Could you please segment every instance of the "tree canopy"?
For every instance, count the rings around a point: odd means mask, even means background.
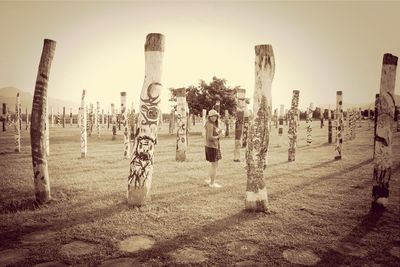
[[[218,100],[220,101],[220,113],[222,116],[225,114],[225,110],[228,110],[229,114],[232,115],[236,113],[236,93],[237,89],[241,89],[239,85],[233,88],[228,87],[226,84],[227,83],[225,79],[221,79],[214,76],[209,84],[203,80],[200,80],[198,86],[191,85],[187,87],[183,87],[186,89],[186,100],[188,104],[191,115],[192,114],[202,116],[202,109],[211,110]],[[171,95],[169,101],[176,101],[176,90],[182,88],[169,88]]]

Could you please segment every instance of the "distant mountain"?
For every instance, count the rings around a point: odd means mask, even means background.
[[[22,113],[25,113],[27,107],[29,113],[31,113],[32,108],[33,94],[26,92],[14,87],[5,87],[0,89],[0,115],[2,112],[2,103],[6,103],[7,107],[11,112],[15,112],[16,96],[18,92],[20,95],[20,100],[22,108]],[[72,108],[75,115],[78,111],[79,104],[75,102],[51,98],[48,98],[49,113],[52,107],[55,115],[59,111],[61,115],[63,111],[63,107],[66,107],[66,113],[69,114],[70,112],[70,108]]]

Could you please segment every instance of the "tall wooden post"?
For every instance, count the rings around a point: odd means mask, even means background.
[[[225,128],[226,126],[225,135],[227,137],[229,137],[229,113],[227,109],[226,108],[224,116]]]
[[[31,143],[31,149],[33,169],[34,179],[34,188],[36,200],[39,203],[43,203],[47,202],[51,199],[50,190],[50,181],[48,172],[48,168],[45,149],[46,151],[45,137],[46,133],[45,129],[45,125],[48,120],[46,109],[47,109],[47,95],[48,81],[50,72],[51,64],[53,58],[56,45],[56,42],[45,38],[44,42],[43,49],[39,65],[36,81],[31,114],[31,127],[30,131]]]
[[[332,143],[332,125],[331,110],[330,106],[329,105],[328,112],[328,142],[329,144]]]
[[[130,134],[130,155],[134,154],[132,152],[132,151],[134,147],[135,136],[136,134],[137,128],[136,130],[137,124],[135,112],[135,110],[133,102],[132,101],[130,116],[129,116]]]
[[[70,108],[70,118],[69,123],[70,121],[70,125],[72,128],[73,121],[72,108]]]
[[[25,119],[25,121],[26,125],[25,130],[28,130],[29,123],[28,110],[26,106]]]
[[[178,130],[177,128],[176,147],[176,161],[185,161],[186,159],[187,141],[187,133],[186,129],[187,125],[186,126],[187,121],[186,114],[187,113],[186,106],[186,99],[185,88],[178,88],[180,89],[176,89],[177,105],[177,114],[176,118],[177,124]]]
[[[205,125],[207,121],[207,111],[206,109],[202,109],[202,137],[205,137]]]
[[[81,101],[81,105],[80,112],[81,112],[80,119],[80,124],[81,128],[80,137],[81,158],[85,158],[87,154],[87,115],[85,99],[86,95],[86,90],[83,90],[82,93]]]
[[[7,113],[7,110],[6,103],[3,103],[2,105],[3,109],[2,107],[3,121],[2,129],[5,133],[6,129]]]
[[[60,127],[61,127],[61,119],[59,109],[57,112],[57,126]]]
[[[63,111],[62,122],[63,128],[65,128],[65,122],[66,118],[65,120],[66,115],[65,111],[65,107],[63,107]]]
[[[284,111],[284,105],[280,105],[279,116],[278,123],[279,121],[278,132],[278,146],[280,147],[282,145],[283,141],[283,127]]]
[[[249,110],[247,108],[247,104],[244,110],[243,124],[242,137],[242,148],[245,148],[247,145],[248,136],[249,126],[249,115],[250,117]]]
[[[257,211],[267,211],[268,207],[268,202],[267,191],[263,176],[266,165],[266,159],[269,141],[269,123],[271,119],[271,108],[272,104],[271,95],[271,86],[275,71],[275,63],[273,50],[271,45],[259,45],[255,47],[255,86],[253,102],[253,116],[250,123],[250,128],[247,149],[246,148],[247,181],[245,206],[246,210]]]
[[[97,137],[100,137],[100,118],[101,120],[100,115],[100,102],[98,101],[97,100],[96,105],[95,121],[96,127]]]
[[[49,112],[48,105],[48,101],[46,101],[45,116],[46,119],[44,124],[45,130],[45,142],[46,156],[50,156],[50,130],[49,115],[48,110]]]
[[[89,119],[89,131],[88,135],[91,136],[93,132],[94,122],[95,122],[94,113],[94,107],[92,103],[90,104]]]
[[[123,125],[124,131],[124,158],[128,159],[130,155],[130,150],[129,145],[130,147],[129,136],[128,121],[127,116],[126,97],[126,92],[120,92],[121,98],[121,121]]]
[[[116,112],[115,109],[114,104],[111,104],[111,112],[112,128],[112,140],[116,140],[117,126],[116,116]]]
[[[135,147],[130,165],[130,173],[128,179],[128,191],[127,196],[129,205],[138,206],[143,205],[151,187],[153,172],[153,158],[157,135],[157,124],[159,108],[159,104],[161,100],[160,92],[162,88],[161,80],[162,72],[162,65],[164,50],[164,35],[156,33],[147,34],[145,46],[145,77],[140,99],[140,110],[138,120],[139,133],[135,138]]]
[[[376,144],[376,140],[375,136],[376,136],[377,125],[378,111],[379,95],[380,94],[376,94],[375,96],[375,100],[374,115],[374,147],[373,158],[375,158]]]
[[[170,134],[174,134],[175,124],[175,108],[172,108],[171,110],[170,117],[169,128],[169,132]]]
[[[111,128],[110,127],[110,112],[108,108],[107,115],[107,129]]]
[[[244,89],[239,89],[238,88],[236,97],[237,101],[236,121],[235,126],[235,140],[234,155],[234,159],[235,163],[240,161],[240,156],[241,140],[243,128],[244,110],[246,104],[245,101],[245,96],[246,90]]]
[[[299,99],[299,95],[300,91],[298,90],[293,90],[292,102],[291,103],[291,108],[288,113],[288,118],[289,122],[288,131],[289,144],[288,155],[288,161],[295,161],[295,152],[297,144],[297,115],[299,111],[298,109]]]
[[[16,110],[15,119],[15,123],[14,128],[15,126],[15,152],[21,152],[21,137],[20,132],[21,134],[20,125],[20,116],[21,118],[20,109],[20,98],[19,93],[17,93],[16,100]]]
[[[312,123],[313,107],[313,103],[310,103],[310,104],[306,111],[306,122],[307,134],[306,141],[307,145],[311,145],[312,143]]]
[[[51,128],[55,127],[54,126],[54,116],[53,107],[51,107],[51,112],[50,116]],[[46,109],[47,111],[47,116],[48,114],[48,108]],[[49,121],[48,116],[47,117],[47,121]]]
[[[392,172],[392,146],[393,134],[392,129],[394,122],[394,112],[395,107],[394,94],[398,57],[391,54],[385,54],[383,58],[383,63],[381,77],[380,92],[377,105],[377,123],[375,139],[375,152],[373,178],[374,182],[372,191],[373,207],[380,208],[386,207],[389,195],[389,183]]]
[[[396,116],[397,120],[397,132],[400,132],[400,104],[398,107],[397,105],[397,109],[396,113],[397,117]]]
[[[343,129],[344,125],[343,118],[343,114],[342,103],[343,105],[342,98],[342,91],[337,91],[336,94],[336,116],[337,124],[336,122],[337,127],[337,131],[336,132],[337,136],[336,141],[335,156],[334,160],[340,160],[342,157],[342,153],[343,133]]]

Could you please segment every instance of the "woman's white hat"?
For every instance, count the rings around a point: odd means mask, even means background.
[[[208,118],[212,116],[216,116],[219,117],[220,115],[219,114],[216,110],[212,109],[211,109],[208,114],[207,116]]]

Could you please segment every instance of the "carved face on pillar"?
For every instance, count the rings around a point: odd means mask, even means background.
[[[159,116],[159,112],[158,105],[161,99],[160,98],[160,93],[159,95],[161,84],[159,83],[152,83],[148,86],[147,91],[147,97],[145,98],[141,98],[142,104],[140,108],[141,115],[141,119],[140,123],[143,125],[149,125],[149,126],[153,124],[157,125],[157,121]]]

